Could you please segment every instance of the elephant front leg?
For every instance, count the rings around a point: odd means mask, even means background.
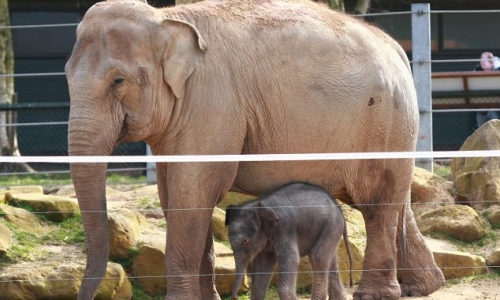
[[[215,257],[213,241],[212,230],[210,230],[206,238],[206,241],[204,255],[201,264],[200,275],[200,283],[201,293],[204,299],[220,300],[221,299],[215,287],[215,277],[213,276],[215,267]]]
[[[203,299],[200,285],[202,266],[206,267],[211,263],[201,262],[206,259],[204,251],[206,243],[207,231],[210,219],[208,215],[197,210],[183,209],[170,209],[168,214],[166,258],[167,276],[167,295],[165,300],[171,300],[178,299],[182,300]],[[202,272],[209,274],[213,274],[213,270],[210,272]]]
[[[408,207],[405,212],[406,218],[400,222],[406,222],[406,241],[402,241],[402,233],[398,231],[398,247],[406,243],[406,258],[403,263],[402,248],[398,249],[400,266],[400,273],[402,280],[401,288],[402,292],[402,296],[426,296],[432,293],[441,287],[444,283],[445,279],[441,271],[437,266],[434,260],[432,253],[426,245],[423,237],[417,227],[411,208]],[[401,229],[400,225],[398,228]]]
[[[300,260],[300,255],[298,250],[285,244],[278,251],[278,266],[279,274],[278,293],[281,300],[297,300],[296,291],[296,286],[297,274],[299,266]],[[288,247],[288,250],[283,248]]]
[[[276,258],[275,254],[271,252],[263,251],[257,255],[252,263],[251,274],[251,300],[264,300],[272,274],[273,269],[276,265]]]
[[[367,205],[362,208],[362,213],[365,220],[367,236],[367,241],[361,281],[358,288],[354,294],[354,300],[387,299],[399,299],[401,294],[400,287],[396,279],[396,260],[397,256],[396,241],[396,237],[398,218],[398,207],[403,207],[396,205],[379,205],[375,206]]]

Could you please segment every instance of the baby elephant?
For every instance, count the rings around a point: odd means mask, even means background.
[[[260,299],[264,300],[274,266],[278,263],[279,279],[278,288],[280,299],[296,299],[296,281],[300,257],[309,255],[314,275],[314,281],[312,291],[312,299],[327,299],[327,293],[330,299],[346,299],[337,269],[337,259],[336,252],[341,236],[343,235],[351,266],[351,287],[352,285],[352,262],[345,221],[341,210],[335,201],[321,188],[303,183],[293,183],[279,189],[271,194],[239,206],[228,206],[226,213],[226,224],[229,228],[229,236],[231,245],[233,249],[237,273],[232,292],[232,298],[237,300],[237,294],[245,275],[247,265],[252,261],[251,274],[251,300]]]

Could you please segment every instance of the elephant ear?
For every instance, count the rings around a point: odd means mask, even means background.
[[[166,31],[171,33],[170,40],[165,53],[163,64],[163,74],[165,82],[168,84],[177,98],[182,97],[183,88],[186,81],[195,69],[197,65],[203,57],[207,47],[206,43],[195,26],[185,21],[171,18],[166,18],[162,21],[164,27],[168,27]]]
[[[272,238],[275,232],[276,227],[279,220],[279,217],[273,209],[273,208],[267,206],[261,202],[254,208],[256,209],[256,213],[258,217],[260,220],[261,227],[267,237]]]
[[[241,208],[237,206],[229,205],[226,209],[225,222],[225,226],[227,226],[234,221],[237,217]]]

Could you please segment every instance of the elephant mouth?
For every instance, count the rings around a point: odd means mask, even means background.
[[[117,143],[119,143],[127,141],[127,136],[129,135],[129,131],[127,119],[128,119],[128,115],[125,115],[120,132],[117,139]]]

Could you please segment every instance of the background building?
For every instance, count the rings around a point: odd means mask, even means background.
[[[487,10],[500,9],[500,2],[487,0],[428,0],[432,10],[432,59],[469,59],[478,58],[481,52],[488,51],[500,55],[499,29],[500,25],[500,13],[445,13],[451,10]],[[15,58],[15,73],[31,73],[64,72],[64,66],[70,55],[75,39],[75,26],[39,28],[21,28],[12,30]],[[68,115],[68,106],[69,98],[65,76],[58,76],[41,76],[19,77],[15,78],[15,87],[18,97],[18,103],[67,103],[56,108],[18,111],[18,123],[67,121]],[[69,24],[77,24],[88,8],[98,1],[92,0],[9,0],[12,25]],[[67,143],[67,126],[56,125],[40,127],[18,127],[19,147],[23,155],[66,155]],[[456,150],[475,128],[475,117],[473,113],[460,113],[434,114],[434,150]],[[411,14],[397,14],[391,15],[367,17],[366,21],[374,23],[385,30],[401,44],[411,60]],[[427,2],[425,1],[391,0],[372,0],[371,13],[386,12],[411,11],[411,2]],[[475,67],[476,62],[457,62],[453,63],[432,63],[432,72],[447,71],[470,71]],[[140,142],[119,147],[116,152],[123,154],[145,154],[145,145]],[[149,0],[150,4],[158,7],[174,5],[175,0]],[[354,5],[356,0],[344,0],[348,12]]]

